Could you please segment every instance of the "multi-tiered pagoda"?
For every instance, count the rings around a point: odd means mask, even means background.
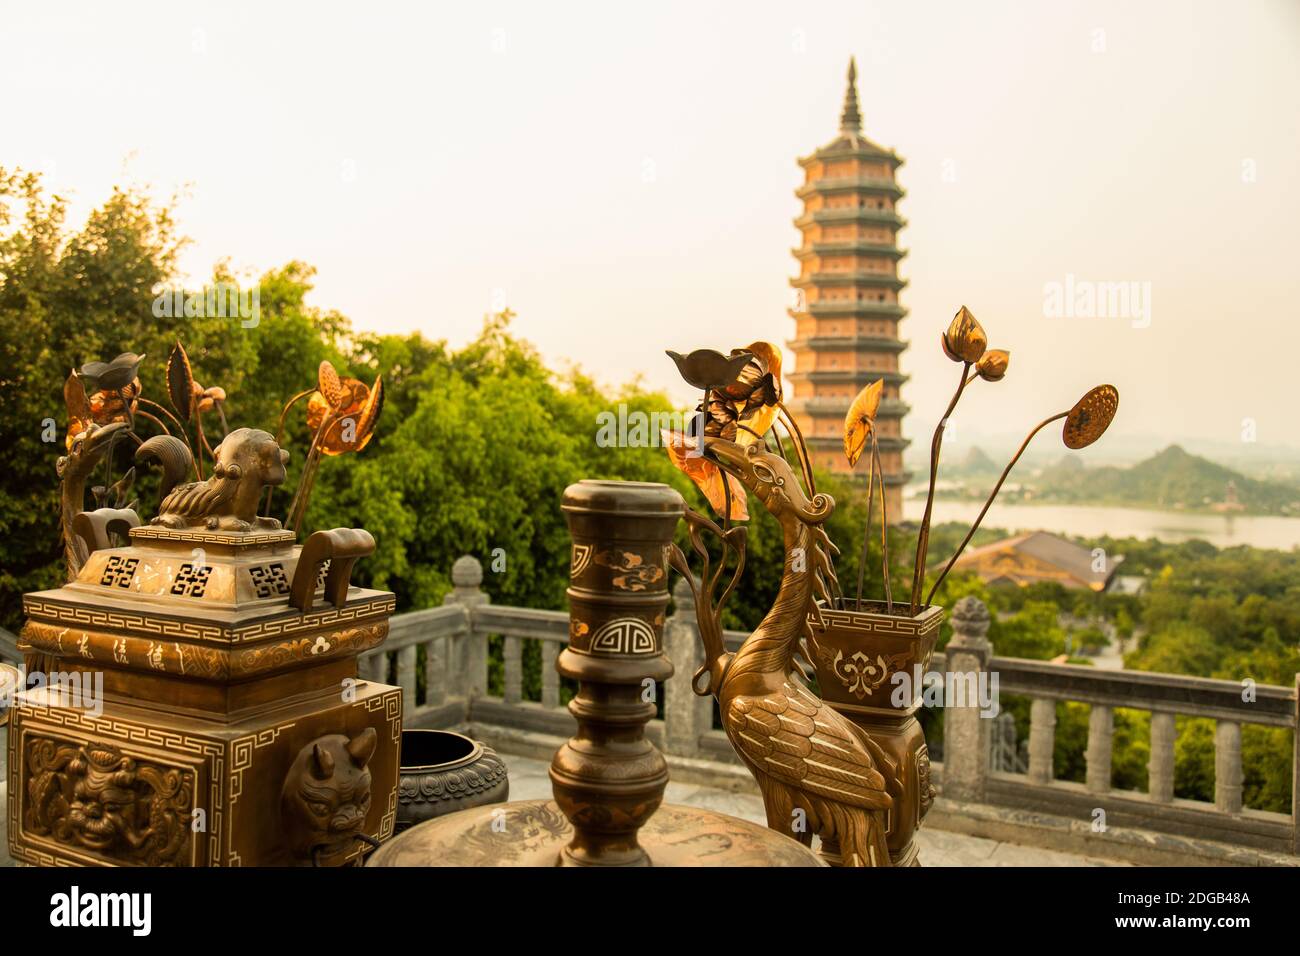
[[[909,407],[900,400],[900,387],[907,377],[899,371],[899,356],[908,344],[899,338],[899,324],[907,311],[899,304],[899,292],[907,283],[897,275],[897,263],[906,253],[897,246],[897,231],[906,224],[896,211],[896,203],[904,194],[894,176],[903,159],[862,136],[855,63],[851,60],[839,136],[799,162],[806,178],[795,194],[804,202],[804,212],[794,223],[802,231],[802,245],[794,251],[801,270],[791,283],[798,291],[798,301],[789,313],[796,321],[795,338],[787,342],[796,354],[791,406],[815,465],[840,474],[851,471],[843,454],[843,419],[853,398],[864,385],[883,377],[885,383],[877,424],[889,515],[895,521],[901,518],[902,486],[909,476],[903,469],[902,454],[908,442],[902,437],[901,422]],[[871,457],[864,454],[853,471],[865,481]]]

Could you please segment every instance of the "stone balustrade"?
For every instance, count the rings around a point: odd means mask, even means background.
[[[945,707],[940,761],[933,768],[942,795],[928,824],[1026,842],[1027,820],[1050,821],[1081,839],[1051,838],[1059,847],[1104,854],[1107,839],[1128,858],[1154,862],[1184,860],[1207,841],[1240,851],[1238,862],[1276,862],[1276,854],[1295,860],[1299,849],[1295,816],[1243,808],[1242,726],[1297,727],[1297,688],[1256,685],[1247,696],[1236,682],[1132,671],[1119,671],[996,656],[988,638],[988,611],[969,597],[952,609],[953,638],[930,665],[943,679],[973,691],[984,674],[997,674],[1000,696],[1023,696],[1031,700],[1027,773],[991,770],[992,723],[972,692]],[[394,616],[387,643],[361,660],[361,675],[397,683],[404,691],[406,726],[460,726],[501,748],[546,760],[576,724],[564,706],[554,660],[568,639],[568,613],[492,605],[481,588],[483,572],[477,559],[462,556],[453,566],[453,589],[441,607]],[[748,790],[753,783],[714,724],[712,699],[695,696],[688,683],[704,655],[689,589],[678,580],[664,632],[664,646],[677,671],[663,688],[661,718],[649,722],[646,735],[666,753],[675,780]],[[1174,749],[1179,715],[1216,720],[1214,803],[1174,797]],[[1149,784],[1146,793],[1116,790],[1111,783],[1115,708],[1151,713]],[[1069,700],[1090,706],[1085,783],[1057,780],[1053,769],[1058,705]],[[531,700],[524,692],[524,646],[540,643],[541,687]],[[489,693],[489,639],[500,637],[503,674],[500,695]],[[734,650],[746,635],[728,631],[727,644]]]

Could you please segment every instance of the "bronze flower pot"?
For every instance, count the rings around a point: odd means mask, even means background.
[[[813,644],[810,649],[822,699],[869,734],[901,771],[886,775],[894,805],[889,812],[887,840],[893,865],[918,865],[913,836],[933,802],[935,791],[930,782],[930,761],[923,731],[915,714],[921,703],[922,683],[917,678],[928,670],[943,618],[943,608],[931,605],[914,615],[886,614],[883,602],[863,602],[861,611],[853,610],[853,602],[842,598],[834,608],[819,604],[820,620],[811,614]],[[894,674],[908,674],[908,682],[895,682]]]
[[[401,754],[396,832],[400,832],[418,823],[464,809],[503,802],[508,798],[509,786],[506,765],[492,749],[461,734],[440,730],[403,730],[401,737]]]
[[[924,608],[913,618],[903,614],[886,615],[883,602],[863,601],[861,612],[853,609],[853,600],[842,598],[835,609],[819,604],[822,624],[812,615],[814,665],[823,699],[837,705],[850,705],[854,707],[900,709],[894,702],[896,686],[892,675],[901,672],[914,676],[917,664],[923,673],[928,667],[943,621],[943,608],[934,605]],[[905,701],[902,709],[912,709],[920,695],[921,686],[913,686],[912,699]]]

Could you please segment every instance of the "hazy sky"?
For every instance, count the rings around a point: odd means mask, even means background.
[[[572,360],[608,383],[636,375],[687,398],[662,350],[789,339],[797,159],[835,136],[849,54],[857,55],[865,134],[903,154],[906,323],[907,433],[922,444],[956,381],[936,339],[959,304],[966,303],[1013,358],[1007,380],[973,390],[957,421],[968,433],[1018,431],[1107,379],[1123,394],[1117,432],[1237,441],[1248,418],[1262,443],[1300,444],[1295,417],[1300,301],[1300,4],[1290,0],[1124,2],[696,3],[641,4],[106,4],[0,3],[0,88],[6,92],[0,164],[45,170],[53,188],[73,195],[75,223],[118,182],[150,183],[161,196],[189,184],[180,225],[194,240],[183,265],[201,279],[220,256],[258,271],[298,258],[319,268],[315,303],[346,312],[358,327],[466,341],[495,304],[518,312],[517,328],[557,366]],[[1150,283],[1149,315],[1099,318],[1045,316],[1045,284],[1073,281]]]

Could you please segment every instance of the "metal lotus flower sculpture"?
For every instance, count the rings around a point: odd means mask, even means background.
[[[67,573],[72,580],[86,557],[74,524],[85,509],[87,485],[99,509],[135,510],[136,502],[129,499],[137,468],[161,467],[160,497],[165,498],[191,476],[200,484],[204,479],[204,455],[217,466],[217,450],[231,433],[225,418],[226,389],[196,383],[187,351],[178,340],[169,355],[165,371],[166,390],[173,412],[144,396],[138,371],[145,356],[127,352],[107,362],[89,362],[69,374],[63,386],[68,423],[65,454],[56,465],[61,484],[61,511]],[[385,395],[380,377],[372,387],[352,378],[340,378],[328,361],[319,370],[317,386],[293,396],[280,415],[280,442],[289,408],[302,398],[310,398],[306,418],[314,436],[311,451],[290,510],[293,522],[298,523],[306,509],[320,456],[361,450],[372,440]],[[115,481],[112,471],[116,442],[123,436],[135,444],[134,464]],[[214,412],[220,420],[220,439],[210,443],[203,416]],[[148,438],[136,433],[142,421],[150,424],[157,433]],[[91,475],[102,468],[103,477],[92,484]],[[265,509],[269,511],[269,486]]]
[[[285,525],[290,531],[299,527],[308,506],[321,456],[336,456],[363,449],[371,439],[382,408],[384,395],[381,375],[371,387],[356,379],[340,377],[328,359],[319,365],[317,388],[299,393],[286,404],[280,416],[280,434],[284,429],[286,416],[290,408],[305,396],[308,400],[306,422],[313,435],[312,441]]]
[[[991,382],[1000,381],[1005,375],[1009,365],[1010,356],[1008,351],[1002,350],[987,350],[976,363],[977,374],[983,379]]]
[[[783,401],[780,349],[770,343],[759,341],[725,354],[711,349],[697,349],[686,355],[667,350],[687,384],[703,389],[703,399],[695,411],[694,434],[663,432],[663,444],[675,466],[693,481],[725,521],[747,519],[744,485],[727,473],[705,455],[705,443],[712,438],[734,441],[742,447],[765,443],[770,434],[782,456],[786,457],[785,444],[775,426],[780,423],[792,443],[801,473],[812,494],[816,492],[810,460],[800,432]]]
[[[749,356],[732,383],[723,387],[721,392],[730,407],[736,409],[738,432],[735,440],[742,445],[761,440],[771,428],[779,413],[782,399],[781,379],[781,352],[770,344],[762,341],[752,343],[745,348],[732,350],[731,357],[738,360],[743,354]]]
[[[80,376],[89,391],[120,391],[137,380],[139,367],[145,356],[127,352],[119,355],[109,362],[92,361],[83,365],[80,371]]]
[[[802,434],[783,402],[780,350],[768,343],[756,342],[726,354],[706,348],[683,355],[669,351],[684,379],[705,393],[697,411],[696,436],[664,432],[664,444],[673,463],[691,478],[726,522],[746,519],[745,486],[706,452],[709,440],[733,441],[740,446],[759,444],[766,450],[770,436],[782,458],[790,459],[777,426],[782,426],[792,446],[807,496],[816,495],[816,484]],[[907,614],[914,617],[921,608],[938,467],[945,428],[967,387],[977,380],[993,383],[1004,379],[1010,366],[1009,351],[989,348],[986,330],[967,307],[961,306],[940,338],[944,355],[962,366],[957,387],[934,431],[925,508],[918,531]],[[888,554],[889,533],[876,418],[885,395],[883,379],[865,386],[852,403],[844,421],[844,454],[851,468],[870,451],[867,509],[856,606],[861,607],[877,481],[880,487],[882,574],[886,613],[894,613]],[[1118,407],[1118,390],[1108,385],[1093,389],[1071,409],[1051,417],[1034,428],[1006,467],[983,510],[925,598],[927,604],[981,522],[996,495],[1032,437],[1049,422],[1064,418],[1063,440],[1067,448],[1079,449],[1097,440],[1113,420]]]
[[[976,363],[981,359],[987,347],[987,337],[981,325],[964,305],[962,306],[941,338],[944,353],[954,362],[962,362],[968,365]]]
[[[909,604],[909,616],[917,614],[927,556],[938,465],[944,430],[966,387],[977,378],[990,382],[1000,381],[1005,376],[1011,355],[1006,350],[987,350],[987,336],[982,326],[967,307],[962,305],[941,337],[941,347],[948,359],[963,364],[957,388],[932,436],[928,488],[925,508],[918,533]]]
[[[700,453],[700,441],[697,437],[664,430],[661,434],[661,440],[674,466],[684,473],[697,486],[716,513],[723,515],[726,520],[744,521],[748,519],[747,494],[743,485],[731,474],[722,470],[714,460]]]
[[[859,569],[855,607],[860,610],[861,606],[865,571],[868,560],[871,518],[873,507],[877,471],[880,471],[881,512],[882,573],[888,613],[892,613],[893,603],[889,574],[888,533],[883,467],[881,466],[875,420],[882,398],[884,381],[881,379],[864,387],[849,408],[844,422],[844,451],[850,467],[854,467],[869,442],[871,455],[868,483],[868,504]]]
[[[144,356],[133,353],[123,353],[109,362],[95,361],[84,364],[79,370],[73,372],[65,383],[64,393],[69,423],[66,439],[69,450],[73,440],[92,424],[103,426],[115,422],[132,424],[141,391],[138,370]]]

